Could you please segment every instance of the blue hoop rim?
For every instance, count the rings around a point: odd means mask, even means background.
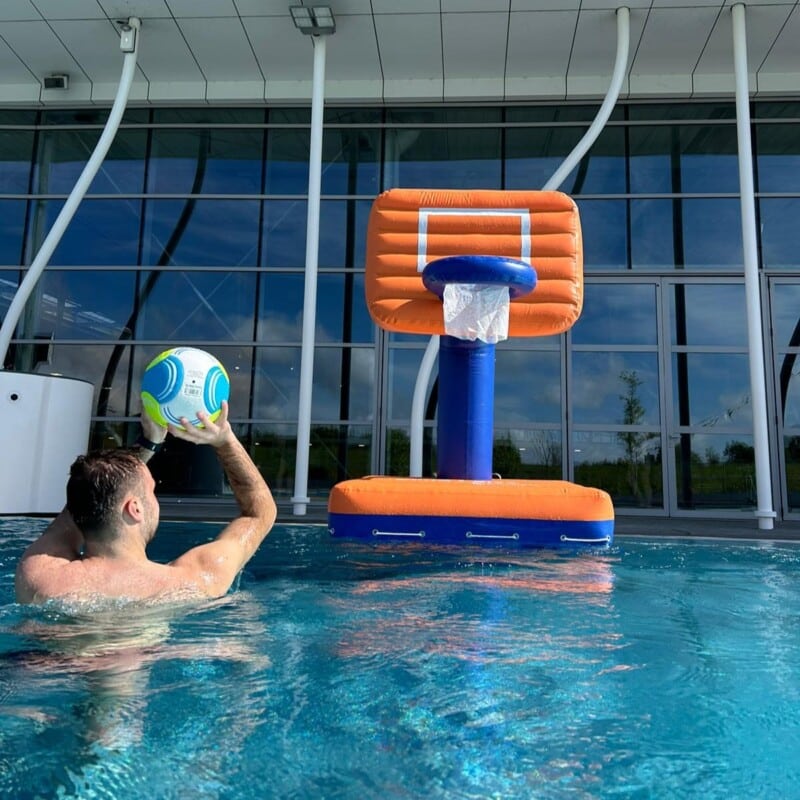
[[[445,286],[452,283],[479,284],[508,287],[510,300],[529,294],[536,287],[537,277],[535,268],[526,262],[501,256],[475,255],[442,257],[428,263],[422,273],[423,283],[427,289],[442,299]]]

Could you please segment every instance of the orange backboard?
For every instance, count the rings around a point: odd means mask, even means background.
[[[509,313],[509,336],[543,336],[567,331],[580,315],[583,298],[583,255],[579,213],[573,200],[563,193],[552,191],[516,191],[392,189],[375,198],[369,220],[366,262],[366,298],[371,316],[378,325],[387,330],[431,335],[445,333],[441,300],[423,286],[422,271],[428,262],[447,255],[498,255],[530,262],[538,273],[536,290],[511,302]]]

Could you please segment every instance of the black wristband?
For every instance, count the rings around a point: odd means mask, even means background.
[[[153,442],[149,440],[142,434],[140,434],[135,442],[135,446],[145,449],[153,453],[157,453],[162,447],[162,443]]]

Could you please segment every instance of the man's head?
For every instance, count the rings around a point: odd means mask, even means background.
[[[70,468],[70,477],[67,484],[67,508],[75,523],[88,541],[112,541],[127,524],[142,525],[145,543],[152,538],[158,525],[159,513],[158,503],[154,494],[154,482],[149,471],[132,450],[115,450],[96,451],[77,458]]]

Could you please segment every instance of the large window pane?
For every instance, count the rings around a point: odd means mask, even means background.
[[[591,123],[595,118],[599,110],[599,105],[568,105],[561,104],[549,106],[511,106],[506,109],[506,121],[511,122],[537,122],[541,123],[552,122],[582,122]],[[622,120],[624,116],[624,109],[620,104],[613,108],[609,117],[610,121]]]
[[[797,221],[800,217],[800,198],[763,198],[759,200],[762,262],[765,268],[779,268],[798,269],[800,265],[800,226]],[[796,174],[800,176],[800,156]]]
[[[311,499],[324,507],[333,484],[346,479],[362,477],[371,473],[371,426],[345,425],[312,425],[310,435],[308,489]],[[256,464],[268,482],[276,497],[287,498],[293,495],[296,452],[296,425],[253,424],[251,454]]]
[[[616,507],[651,508],[663,508],[662,455],[658,433],[618,431],[576,431],[573,437],[574,480],[579,484],[601,488],[609,493]]]
[[[79,130],[44,130],[40,137],[32,190],[38,193],[67,194],[71,192],[93,152],[102,133],[101,129],[83,129]],[[122,130],[118,131],[101,166],[89,187],[88,193],[118,194],[137,193],[143,191],[147,130]]]
[[[572,413],[575,422],[584,424],[659,425],[659,395],[658,358],[656,353],[616,352],[574,352],[572,359]]]
[[[27,194],[32,160],[34,135],[32,131],[0,130],[0,194]]]
[[[43,335],[59,339],[116,339],[123,335],[131,336],[127,326],[133,307],[135,273],[131,271],[79,271],[45,270],[34,292],[35,317],[32,323],[32,333],[39,336]]]
[[[260,108],[235,108],[200,106],[202,107],[186,108],[177,107],[169,108],[153,108],[153,122],[158,123],[172,124],[257,125],[264,123],[265,110]]]
[[[778,369],[780,376],[780,387],[781,395],[780,402],[783,415],[783,424],[785,428],[795,427],[800,429],[800,375],[796,369],[800,366],[796,352],[779,357]]]
[[[627,106],[628,115],[630,120],[720,120],[727,119],[736,120],[736,110],[733,102],[665,102],[663,103],[635,103]]]
[[[674,287],[669,296],[671,343],[675,345],[704,346],[733,346],[748,347],[746,317],[745,292],[743,284],[682,284]]]
[[[682,254],[682,226],[675,223],[676,216],[680,221],[681,208],[679,200],[642,200],[630,201],[631,233],[631,263],[633,268],[674,268],[676,264],[676,250]]]
[[[586,283],[584,287],[584,301],[581,315],[572,329],[572,344],[626,344],[655,345],[657,341],[656,288],[653,284]]]
[[[789,511],[796,512],[800,509],[800,435],[795,434],[784,436],[784,453],[786,472],[787,495]]]
[[[130,348],[124,346],[116,347],[111,345],[92,342],[78,345],[64,345],[56,343],[50,347],[50,359],[43,371],[66,375],[71,378],[85,380],[94,386],[93,407],[97,415],[114,417],[127,415],[128,379],[130,359]],[[125,443],[120,441],[119,446]]]
[[[318,266],[323,267],[340,267],[363,266],[369,202],[331,200],[321,202],[320,215]],[[307,204],[305,200],[271,200],[264,203],[264,252],[262,261],[264,266],[282,268],[305,267],[307,219]]]
[[[613,270],[626,269],[628,264],[626,233],[627,225],[626,201],[596,200],[578,200],[583,239],[584,265],[586,269],[609,269]]]
[[[27,202],[23,200],[0,200],[0,265],[9,266],[15,266],[22,264],[22,259],[25,219]]]
[[[517,423],[535,422],[560,424],[562,403],[561,390],[561,352],[539,352],[532,350],[518,350],[499,347],[496,353],[495,382],[495,419],[510,427]]]
[[[0,322],[4,319],[9,307],[15,295],[20,282],[22,279],[18,270],[0,270]]]
[[[189,194],[211,193],[216,194],[259,194],[261,190],[263,131],[256,129],[227,130],[223,129],[178,130],[154,129],[148,171],[148,191],[152,193]]]
[[[631,193],[696,193],[739,192],[737,144],[735,125],[718,125],[704,124],[673,126],[633,126],[629,129],[630,147],[630,171]]]
[[[559,128],[509,128],[506,132],[505,184],[507,189],[521,189],[528,190],[542,188],[585,134],[586,129],[582,127],[563,127]],[[604,130],[581,161],[566,178],[559,188],[569,194],[620,194],[626,192],[624,136],[624,129],[611,127]]]
[[[365,303],[363,274],[323,274],[318,275],[318,296],[315,337],[317,342],[372,342],[374,338],[374,326],[368,314]],[[260,342],[269,343],[285,342],[300,343],[302,336],[302,324],[305,277],[303,273],[276,273],[271,272],[262,277],[257,337]]]
[[[684,198],[680,200],[639,200],[631,202],[631,245],[633,267],[721,268],[743,270],[740,205],[737,199],[698,199]]]
[[[142,289],[139,299],[139,314],[136,329],[138,338],[182,342],[212,340],[252,340],[256,276],[253,272],[195,271],[163,271],[142,273]]]
[[[744,434],[735,436],[704,433],[681,437],[686,441],[675,444],[676,477],[678,492],[678,508],[692,510],[707,508],[720,509],[726,508],[743,509],[756,506],[755,464],[752,436]]]
[[[142,262],[147,265],[206,266],[256,266],[258,259],[259,214],[259,201],[239,200],[148,200],[146,204]]]
[[[323,135],[321,190],[323,194],[357,194],[376,195],[379,191],[380,130],[369,130],[326,128]],[[270,194],[308,194],[308,168],[310,145],[310,131],[306,129],[272,129],[268,135],[268,151],[266,192]]]
[[[683,226],[684,262],[687,267],[735,267],[743,272],[743,253],[740,203],[738,199],[684,199],[683,204]]]
[[[800,145],[797,134],[798,130],[797,124],[761,124],[756,126],[756,131],[758,192],[800,192]]]
[[[414,388],[416,383],[417,376],[424,352],[424,348],[390,348],[388,362],[388,377],[387,420],[402,423],[408,424],[410,420]],[[433,391],[433,401],[429,401],[426,417],[432,419],[435,415],[435,408],[436,386],[434,382],[433,389],[428,392]]]
[[[673,424],[700,426],[708,429],[719,428],[748,428],[752,423],[748,360],[746,354],[698,353],[674,353],[672,358],[673,382]]]
[[[386,160],[384,182],[385,188],[402,187],[418,188],[475,189],[500,189],[502,185],[501,166],[501,131],[494,129],[387,129],[386,134]]]
[[[137,199],[99,200],[86,199],[79,206],[50,260],[52,266],[88,266],[135,265],[138,261],[138,246],[141,210],[141,201]],[[62,208],[63,200],[41,200],[31,204],[31,217],[27,261],[32,261]]]
[[[503,429],[495,429],[493,445],[492,468],[494,473],[498,474],[503,478],[513,478],[537,480],[560,480],[562,476],[562,453],[561,432],[556,430],[524,429]]]
[[[252,424],[250,453],[254,462],[268,483],[275,498],[288,498],[294,494],[294,484],[297,434],[296,425],[284,424],[261,424]]]
[[[319,348],[315,350],[314,369],[314,386],[312,396],[312,418],[316,420],[336,420],[343,419],[368,420],[372,418],[374,403],[374,352],[372,348]],[[257,353],[254,393],[253,418],[295,421],[298,417],[300,364],[300,347],[260,347]]]
[[[345,425],[312,425],[310,439],[308,482],[309,494],[325,500],[333,485],[340,481],[363,477],[371,473],[371,456],[372,430],[371,426]]]
[[[800,285],[778,284],[774,289],[771,296],[772,312],[772,324],[774,341],[778,347],[800,347]]]

